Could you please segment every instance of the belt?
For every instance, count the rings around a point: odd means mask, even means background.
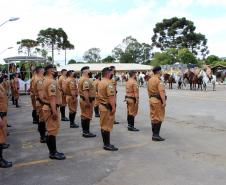
[[[107,108],[111,113],[112,110],[112,106],[110,104],[106,104],[102,103],[100,104]]]
[[[0,117],[2,118],[6,116],[7,116],[7,112],[0,112]]]
[[[161,100],[162,104],[163,103],[162,99],[160,95],[161,94],[153,94],[148,97],[150,98],[154,97],[160,100]],[[165,96],[165,100],[167,100],[167,96]]]
[[[91,103],[95,100],[95,97],[89,97],[90,104]],[[80,96],[80,98],[84,101],[85,101],[85,97],[84,96]]]

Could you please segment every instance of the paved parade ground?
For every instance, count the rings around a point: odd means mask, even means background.
[[[140,100],[139,113],[136,119],[136,127],[140,129],[140,132],[128,132],[126,128],[126,105],[124,99],[125,87],[119,86],[117,114],[116,113],[117,121],[120,121],[120,125],[115,125],[112,134],[112,143],[119,148],[119,152],[110,152],[102,150],[102,140],[100,132],[99,123],[97,118],[93,118],[91,129],[98,136],[93,139],[81,138],[81,128],[77,129],[69,129],[69,122],[62,122],[60,133],[57,140],[57,144],[58,150],[64,152],[67,157],[66,161],[57,161],[48,159],[48,151],[46,145],[39,143],[39,137],[36,126],[32,124],[30,100],[29,96],[25,96],[21,97],[21,101],[22,108],[18,109],[14,108],[10,101],[9,116],[9,122],[13,127],[8,130],[11,132],[7,142],[11,144],[10,148],[4,151],[4,156],[9,160],[13,161],[14,166],[9,169],[0,169],[0,184],[3,185],[226,185],[226,148],[225,144],[226,138],[226,105],[226,86],[217,86],[217,92],[210,91],[206,92],[183,90],[167,90],[168,99],[166,119],[161,132],[161,136],[166,138],[166,141],[159,143],[153,142],[151,139],[152,134],[149,114],[149,110],[147,92],[146,88],[140,87]],[[76,119],[80,125],[79,114]]]

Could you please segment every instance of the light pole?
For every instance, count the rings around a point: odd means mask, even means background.
[[[7,23],[8,22],[15,21],[19,20],[19,17],[13,17],[7,20],[1,24],[0,23],[0,27]]]
[[[6,51],[13,48],[14,47],[9,47],[0,52],[0,54],[2,54]]]

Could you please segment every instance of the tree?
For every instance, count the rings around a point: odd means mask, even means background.
[[[148,60],[150,59],[152,47],[149,44],[143,43],[142,44],[137,41],[137,39],[136,39],[131,36],[124,38],[123,40],[121,44],[120,44],[112,50],[113,56],[122,63],[143,63]]]
[[[90,63],[95,63],[99,62],[101,58],[100,55],[101,50],[98,48],[90,48],[89,50],[84,53],[83,59],[86,61]]]
[[[20,53],[24,53],[28,55],[26,56],[31,56],[32,52],[32,49],[36,48],[39,44],[37,41],[30,39],[22,39],[22,40],[17,42],[17,44],[19,45],[18,52]]]
[[[178,49],[185,48],[189,49],[192,53],[196,55],[200,54],[204,57],[209,53],[207,45],[207,40],[204,35],[195,32],[196,28],[193,22],[188,20],[185,18],[180,18],[174,17],[170,19],[165,19],[161,22],[156,24],[154,30],[153,28],[154,34],[152,37],[152,42],[153,42],[152,46],[159,48],[163,51],[165,51],[170,48],[174,48]]]
[[[166,65],[168,65],[173,64],[174,60],[172,56],[166,52],[158,52],[154,53],[153,59],[152,59],[150,64],[153,66]]]
[[[76,60],[72,59],[68,61],[68,64],[76,64],[77,63]]]
[[[208,56],[206,60],[206,64],[210,65],[217,61],[218,61],[222,60],[217,56],[215,55],[212,55]]]
[[[36,48],[36,53],[40,53],[42,57],[47,58],[48,52],[48,51],[44,49]]]
[[[66,54],[67,49],[71,50],[74,49],[74,45],[69,42],[71,41],[65,40],[64,40],[62,44],[61,43],[60,48],[62,48],[65,52],[65,64],[66,66],[66,62],[67,58],[66,59],[67,53]]]
[[[111,56],[107,56],[106,58],[102,59],[102,63],[114,63],[116,59],[115,58]]]
[[[57,49],[59,50],[62,49],[62,46],[68,38],[66,33],[65,32],[62,28],[54,29],[56,28],[48,28],[44,30],[40,30],[39,34],[38,35],[37,41],[41,44],[42,44],[42,47],[48,46],[46,47],[51,48],[52,54],[52,60],[54,63],[54,50]]]
[[[184,64],[197,64],[198,62],[196,58],[193,53],[186,48],[182,48],[184,49],[180,49],[178,52],[178,56],[179,62],[183,63]]]

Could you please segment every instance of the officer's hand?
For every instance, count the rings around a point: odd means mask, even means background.
[[[165,108],[166,107],[166,103],[163,103],[162,106],[163,107]]]
[[[58,116],[57,112],[55,110],[52,115],[52,119],[55,120],[57,120]]]
[[[112,109],[111,113],[109,114],[112,116],[115,114],[116,110],[117,109]]]

